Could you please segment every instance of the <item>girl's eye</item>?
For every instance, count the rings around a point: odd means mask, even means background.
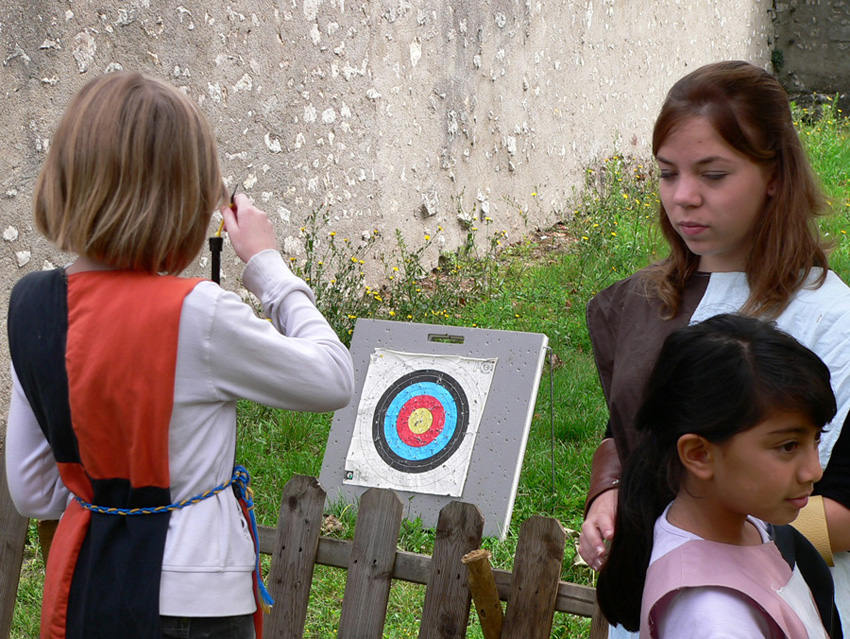
[[[675,173],[671,171],[667,170],[668,171],[662,170],[659,175],[659,178],[663,180],[668,179],[669,179],[675,176]]]
[[[791,453],[795,451],[800,444],[796,441],[788,441],[778,446],[778,450],[784,453]]]
[[[703,175],[707,180],[717,181],[721,180],[729,174],[725,173],[707,173]]]

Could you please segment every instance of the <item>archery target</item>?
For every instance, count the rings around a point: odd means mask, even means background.
[[[377,348],[370,360],[350,448],[346,460],[345,483],[382,487],[411,491],[460,496],[467,474],[475,437],[495,369],[496,360],[401,353]]]
[[[375,410],[373,422],[373,438],[377,452],[388,465],[403,472],[420,473],[436,468],[456,452],[467,430],[469,423],[469,408],[465,393],[459,383],[449,374],[434,370],[420,370],[405,375],[390,386],[379,400]]]

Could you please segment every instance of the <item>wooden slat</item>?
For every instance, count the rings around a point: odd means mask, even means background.
[[[464,555],[479,547],[483,533],[484,519],[479,509],[471,504],[453,501],[441,510],[437,526],[430,573],[423,608],[420,626],[419,639],[463,639],[466,635],[471,598],[468,581],[468,572],[462,561]]]
[[[338,633],[339,639],[381,639],[386,615],[396,553],[396,547],[403,514],[403,503],[392,490],[370,488],[361,498],[341,611]]]
[[[589,586],[559,581],[555,609],[557,611],[591,618],[596,610],[595,589]],[[427,584],[430,571],[430,556],[403,551],[397,551],[392,578],[423,585]],[[351,541],[320,537],[316,560],[317,564],[344,569],[348,569],[351,552]],[[512,580],[512,574],[508,571],[493,568],[493,574],[501,601],[509,600]],[[271,554],[275,529],[260,526],[260,549],[262,553]]]
[[[21,516],[14,507],[10,497],[6,480],[5,463],[5,457],[0,449],[0,637],[8,637],[11,629],[17,590],[19,582],[27,533],[28,519]]]
[[[592,617],[589,639],[607,639],[609,635],[609,625],[607,621],[598,606],[596,611]]]
[[[539,516],[533,516],[522,524],[514,563],[513,578],[502,633],[502,639],[548,639],[551,631],[566,540],[566,532],[557,520]]]
[[[284,487],[279,515],[276,542],[272,552],[272,560],[268,583],[268,589],[275,603],[265,625],[264,637],[276,639],[299,639],[303,637],[316,556],[323,518],[323,509],[326,495],[316,478],[296,474]]]

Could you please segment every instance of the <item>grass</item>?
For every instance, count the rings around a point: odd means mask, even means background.
[[[293,267],[318,290],[320,306],[345,341],[357,316],[546,333],[553,352],[554,415],[550,414],[549,370],[545,370],[531,427],[510,529],[505,541],[484,540],[496,567],[510,570],[520,524],[535,513],[555,517],[568,529],[579,530],[591,455],[602,435],[607,414],[598,384],[584,318],[585,304],[596,292],[658,258],[665,250],[654,224],[658,204],[652,164],[615,153],[587,171],[584,186],[559,224],[510,247],[495,222],[476,211],[466,212],[468,240],[458,253],[441,257],[439,268],[429,273],[422,268],[423,259],[442,229],[422,238],[396,237],[396,249],[379,257],[388,282],[381,290],[364,287],[363,267],[375,243],[375,232],[354,242],[329,232],[327,211],[318,211],[303,231],[305,242],[312,242],[312,253]],[[275,526],[281,489],[293,473],[318,476],[332,416],[288,413],[244,402],[239,405],[239,458],[248,465],[254,478],[258,520],[262,524]],[[810,109],[794,108],[798,129],[836,214],[821,219],[822,231],[833,241],[832,266],[847,281],[850,274],[850,126],[828,99],[815,117]],[[315,573],[308,617],[307,637],[335,636],[345,584],[345,571],[318,566]],[[33,528],[27,547],[12,637],[36,637],[43,569]],[[424,587],[395,582],[391,594],[384,637],[403,638],[417,636]],[[399,547],[405,550],[430,554],[434,534],[416,522],[404,522]],[[587,636],[589,621],[557,613],[552,636],[559,638]],[[575,549],[569,541],[561,578],[578,583],[593,584],[594,575],[588,568],[574,564]],[[340,522],[334,536],[353,537],[355,514],[352,508],[337,504],[329,512]],[[473,612],[467,636],[478,639],[483,635]],[[554,422],[555,485],[552,478],[552,417]]]

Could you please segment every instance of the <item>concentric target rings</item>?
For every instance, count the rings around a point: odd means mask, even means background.
[[[391,384],[376,404],[373,420],[373,441],[380,456],[390,467],[403,472],[420,473],[434,469],[452,456],[460,446],[469,424],[469,408],[466,395],[458,381],[447,373],[435,370],[418,370],[401,377]]]

